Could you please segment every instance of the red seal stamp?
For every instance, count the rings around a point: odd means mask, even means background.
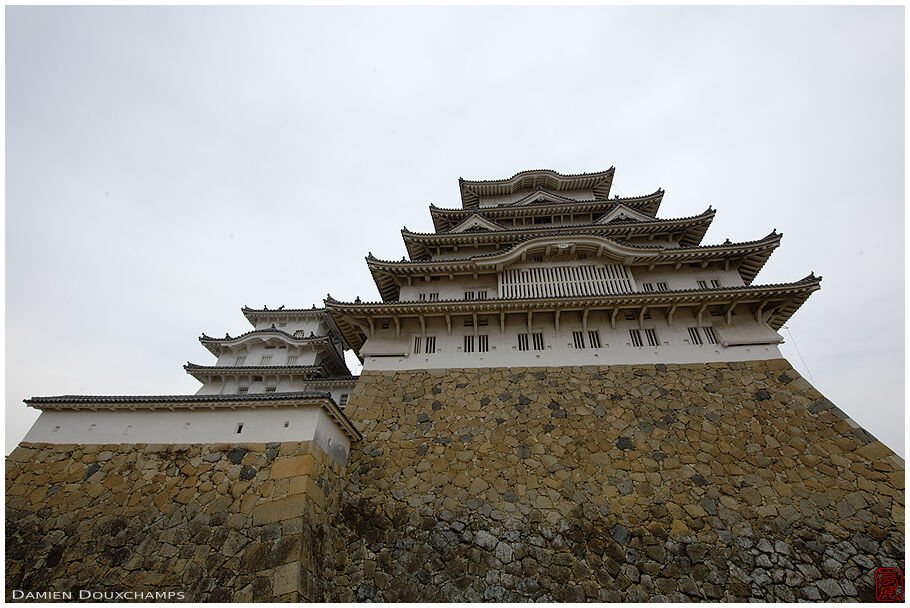
[[[904,579],[902,570],[899,568],[882,567],[875,570],[875,595],[876,601],[883,602],[899,602],[904,600]]]

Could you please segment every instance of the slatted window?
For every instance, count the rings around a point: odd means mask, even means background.
[[[488,298],[488,292],[485,290],[480,290],[482,291],[477,291],[477,299],[480,300],[484,300]]]
[[[700,345],[703,343],[699,332],[698,327],[689,327],[688,331],[691,343],[694,345]]]
[[[659,341],[655,329],[650,328],[644,330],[648,345],[654,347],[659,347]]]
[[[529,346],[528,335],[527,333],[518,333],[518,351],[525,351],[529,350]]]
[[[474,335],[464,335],[464,353],[474,352]]]
[[[588,333],[590,346],[594,349],[598,349],[602,347],[601,339],[598,330],[589,330]]]
[[[245,386],[242,386],[238,388],[238,393],[243,394],[248,393],[249,387]]]
[[[711,284],[712,288],[718,288],[720,287],[720,283],[719,280],[714,279],[716,280],[711,280]]]
[[[669,291],[667,282],[658,282],[657,285],[657,291],[660,292],[664,292]]]
[[[489,335],[478,335],[478,352],[489,352]]]
[[[642,284],[642,288],[644,292],[653,292],[654,290],[654,284],[649,282],[648,283],[644,283]]]
[[[432,292],[434,293],[429,293],[429,301],[433,302],[438,301],[439,301],[439,293],[437,292]]]
[[[488,326],[490,320],[486,317],[479,317],[478,320],[478,326]]]
[[[427,298],[427,295],[424,293],[420,293],[418,296],[419,301],[421,302],[425,302]]]
[[[707,342],[710,344],[717,344],[717,340],[716,335],[712,327],[703,328],[706,338]]]
[[[381,322],[381,329],[389,329],[390,325],[390,321],[386,320]]]
[[[289,355],[287,359],[287,365],[296,365],[298,360],[298,355]]]
[[[473,318],[466,318],[464,321],[464,327],[473,327]]]
[[[573,331],[573,335],[574,343],[576,349],[584,349],[584,336],[582,331]]]
[[[624,311],[624,318],[627,320],[634,320],[637,318],[635,312],[630,310],[626,310],[628,311]]]
[[[421,351],[421,345],[422,339],[419,335],[414,338],[413,354],[419,354]]]
[[[240,355],[235,358],[234,366],[240,366],[244,364],[246,359],[246,355]]]
[[[349,396],[348,394],[342,394],[340,397],[339,402],[339,406],[343,407],[347,404]]]
[[[696,280],[698,288],[703,289],[707,289],[707,285],[706,281],[702,280]]]
[[[473,291],[466,291],[464,297],[465,300],[474,300],[475,292]]]
[[[303,330],[296,330],[294,333],[294,337],[297,338],[303,338],[305,334]]]
[[[632,329],[628,331],[630,331],[630,335],[632,346],[636,347],[640,347],[643,345],[640,330],[636,329]]]
[[[542,333],[532,333],[533,341],[533,346],[534,350],[540,350],[540,351],[544,350],[544,342]]]
[[[276,392],[276,387],[266,387],[265,390],[266,393],[272,393]]]
[[[272,355],[262,355],[260,361],[260,365],[266,365],[270,364],[272,357]]]
[[[428,354],[435,353],[436,337],[434,336],[429,336],[425,338],[425,352]]]
[[[717,306],[711,306],[713,307],[709,307],[710,314],[713,316],[719,316],[717,317],[723,316],[723,312],[721,307]]]
[[[584,265],[574,266],[538,267],[524,269],[507,269],[499,274],[499,295],[504,298],[524,298],[557,297],[616,294],[632,292],[632,279],[627,267],[620,265]]]

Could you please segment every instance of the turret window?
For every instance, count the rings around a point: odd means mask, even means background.
[[[485,290],[480,290],[482,291],[477,291],[477,299],[479,300],[483,300],[487,299],[489,293]]]
[[[715,280],[717,279],[709,281],[711,282],[711,287],[714,288],[718,288],[721,286],[719,280]]]
[[[655,329],[645,329],[644,331],[647,341],[648,345],[654,347],[659,347],[659,341]]]
[[[474,335],[464,335],[464,353],[474,352]]]
[[[478,335],[478,352],[489,352],[489,335]]]
[[[717,339],[714,331],[712,327],[703,328],[708,344],[717,344]]]
[[[640,347],[643,345],[640,330],[636,329],[631,329],[630,332],[631,343],[633,347]]]
[[[429,294],[429,301],[434,302],[439,300],[439,294],[438,292],[434,292]]]
[[[698,327],[689,327],[688,330],[690,341],[693,345],[700,345],[703,343],[699,332]]]
[[[707,289],[707,282],[703,280],[698,280],[696,281],[698,288],[703,289]]]
[[[260,360],[260,365],[266,365],[270,364],[272,357],[272,355],[262,355],[261,359]]]
[[[644,283],[642,284],[642,288],[644,292],[653,292],[654,290],[654,284],[649,282],[648,283]]]
[[[347,404],[349,396],[348,394],[342,394],[340,397],[339,402],[339,406],[343,407]]]
[[[598,330],[589,330],[588,333],[590,346],[594,349],[598,349],[602,347],[601,339]]]
[[[246,359],[246,355],[240,355],[235,358],[235,363],[234,361],[235,366],[240,366],[244,364]]]
[[[298,355],[289,355],[287,359],[287,365],[296,365],[298,360]]]
[[[418,295],[418,300],[422,302],[425,302],[427,297],[427,294],[423,293],[419,294]]]
[[[428,354],[435,353],[436,337],[434,336],[429,336],[424,340],[426,340],[425,345],[425,352]]]
[[[467,300],[474,300],[475,298],[475,292],[473,291],[466,291],[464,295],[464,299]]]
[[[544,342],[542,333],[532,333],[533,342],[533,346],[534,350],[540,351],[544,350]]]
[[[518,351],[525,351],[529,350],[529,346],[528,335],[527,333],[518,333]]]
[[[574,344],[576,349],[584,349],[585,347],[584,340],[584,336],[582,331],[573,331],[573,336]]]
[[[669,290],[668,288],[668,284],[665,282],[658,282],[657,285],[657,291],[660,292],[664,292]]]

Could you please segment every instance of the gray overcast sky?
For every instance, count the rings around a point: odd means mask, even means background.
[[[192,393],[199,385],[180,368],[187,361],[212,363],[196,336],[247,331],[241,305],[307,307],[325,297],[379,299],[362,257],[369,251],[388,260],[404,255],[399,228],[432,231],[427,205],[459,206],[457,178],[494,179],[536,167],[571,173],[617,168],[613,191],[625,197],[667,189],[660,217],[693,216],[712,204],[719,212],[704,242],[753,240],[776,228],[785,238],[755,283],[794,281],[815,270],[825,281],[788,325],[818,389],[889,446],[904,454],[904,7],[706,7],[462,8],[30,7],[6,7],[6,447],[9,452],[38,415],[20,402],[35,395]],[[786,330],[784,353],[803,375],[808,375]]]

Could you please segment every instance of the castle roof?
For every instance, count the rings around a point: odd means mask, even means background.
[[[586,200],[578,200],[559,197],[566,200],[540,200],[536,202],[525,202],[521,205],[506,205],[493,207],[443,208],[431,204],[429,208],[435,229],[440,232],[447,230],[475,212],[493,221],[504,218],[531,217],[556,214],[577,213],[602,213],[609,210],[617,204],[622,204],[640,211],[653,217],[657,213],[664,194],[661,188],[653,193],[632,197],[599,198]]]
[[[368,255],[367,263],[382,297],[387,300],[398,299],[399,286],[395,279],[417,276],[467,274],[496,271],[519,256],[525,256],[537,249],[546,251],[555,247],[577,247],[589,250],[595,255],[607,254],[622,261],[626,265],[642,264],[673,263],[678,265],[695,263],[706,264],[716,260],[735,265],[746,284],[750,284],[780,242],[783,235],[775,231],[761,239],[748,242],[689,247],[670,247],[627,243],[607,237],[590,230],[566,233],[559,231],[544,235],[532,234],[501,251],[458,259],[403,261],[384,261]]]
[[[485,223],[477,222],[478,226],[485,225],[488,229],[455,231],[480,214],[472,215],[458,226],[444,233],[420,233],[402,229],[402,237],[411,259],[426,259],[432,257],[431,247],[452,247],[458,245],[478,246],[484,244],[500,244],[513,243],[539,235],[585,233],[592,233],[630,238],[637,236],[653,236],[659,234],[670,234],[679,235],[679,244],[686,246],[699,245],[717,212],[710,208],[697,216],[662,220],[654,218],[643,219],[632,209],[625,209],[620,205],[598,217],[594,222],[574,225],[537,225],[529,227],[501,227],[482,217]],[[625,210],[626,217],[620,220]]]
[[[370,330],[368,326],[374,318],[386,318],[444,316],[449,323],[451,315],[499,314],[503,319],[505,314],[580,310],[669,308],[675,311],[677,307],[705,308],[709,305],[723,305],[752,304],[757,306],[757,317],[762,311],[773,310],[767,322],[774,330],[779,329],[813,292],[820,289],[821,278],[811,274],[797,282],[735,287],[704,288],[653,292],[634,292],[603,295],[546,297],[475,300],[444,300],[432,302],[340,302],[331,298],[325,301],[326,307],[354,349],[358,352]]]
[[[326,368],[324,364],[310,365],[267,365],[245,366],[205,366],[188,362],[184,367],[185,371],[201,382],[206,382],[208,378],[223,376],[272,375],[313,377],[326,374]]]
[[[493,180],[466,180],[459,177],[459,186],[463,208],[478,207],[481,196],[494,196],[510,194],[526,189],[534,189],[540,187],[552,192],[572,190],[591,189],[598,198],[608,198],[615,168],[611,168],[605,171],[594,173],[570,174],[564,175],[548,169],[522,171],[507,179]]]

